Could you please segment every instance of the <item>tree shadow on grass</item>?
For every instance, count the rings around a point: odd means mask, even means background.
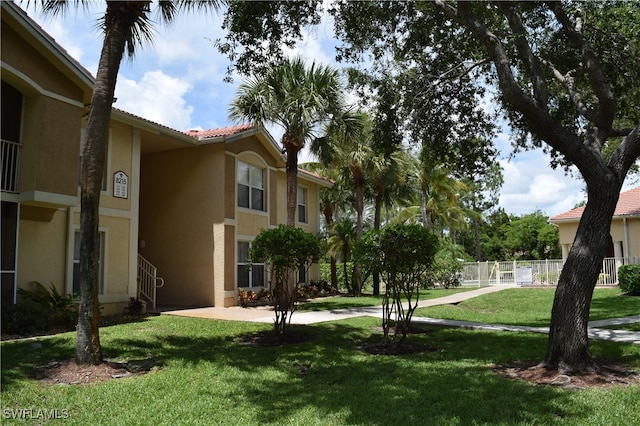
[[[591,302],[590,311],[590,321],[621,317],[640,315],[640,296],[633,296],[621,294],[617,294],[613,297],[594,297]]]
[[[526,382],[503,379],[492,371],[493,365],[511,361],[541,360],[546,346],[546,336],[524,333],[499,333],[440,328],[433,328],[431,333],[409,336],[408,343],[427,344],[437,350],[408,356],[371,356],[359,348],[381,337],[372,330],[380,320],[363,318],[291,328],[309,333],[313,339],[302,343],[271,347],[258,347],[245,344],[237,339],[241,335],[267,329],[266,325],[249,325],[226,321],[162,318],[147,324],[136,324],[116,334],[104,333],[103,345],[104,358],[154,359],[162,362],[167,375],[192,373],[206,365],[218,372],[233,370],[231,378],[219,373],[226,386],[213,386],[206,379],[183,390],[201,398],[250,401],[252,410],[240,414],[250,423],[301,423],[307,414],[333,424],[394,424],[551,423],[567,416],[578,423],[596,409],[573,398],[569,392],[554,388],[533,386]],[[73,355],[74,335],[42,341],[42,352],[34,352],[27,341],[3,346],[3,390],[27,379],[33,366],[47,362],[45,356],[69,357]],[[225,418],[210,418],[211,423],[233,423],[234,415],[239,415],[234,405],[229,405]],[[241,385],[227,392],[229,381],[240,381]],[[599,343],[595,347],[612,352],[617,345],[608,347]],[[628,359],[637,363],[640,353]]]

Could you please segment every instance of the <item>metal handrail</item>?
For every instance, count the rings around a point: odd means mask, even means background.
[[[154,309],[156,308],[156,289],[164,286],[164,279],[157,276],[157,268],[142,256],[138,253],[138,297],[143,296],[151,302]]]

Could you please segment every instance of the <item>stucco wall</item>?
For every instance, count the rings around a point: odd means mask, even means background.
[[[640,218],[627,218],[626,223],[627,230],[625,230],[623,218],[613,218],[611,226],[610,233],[613,243],[621,242],[625,251],[625,246],[624,242],[626,241],[628,245],[628,253],[623,253],[624,257],[640,257]],[[561,245],[565,246],[565,253],[573,243],[578,226],[578,221],[574,222],[562,222],[557,224],[559,231],[559,241]]]
[[[65,287],[68,217],[66,209],[51,211],[53,215],[50,220],[35,220],[39,212],[50,214],[32,206],[31,210],[23,209],[19,232],[17,279],[17,286],[28,290],[30,281],[38,281],[46,287],[53,283],[61,294],[67,294]]]
[[[141,164],[140,237],[145,243],[139,252],[158,267],[158,274],[165,279],[165,287],[158,289],[158,303],[168,305],[212,305],[214,301],[213,281],[214,277],[214,240],[213,224],[224,222],[224,196],[220,189],[224,184],[224,145],[215,144],[202,147],[157,153],[143,156]]]

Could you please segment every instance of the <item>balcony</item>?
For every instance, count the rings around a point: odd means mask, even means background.
[[[19,143],[1,139],[1,156],[2,168],[0,172],[1,174],[1,192],[18,193],[19,189],[19,181],[21,153],[21,144]]]

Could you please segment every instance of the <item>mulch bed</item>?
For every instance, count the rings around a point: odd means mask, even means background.
[[[147,359],[125,362],[106,362],[96,365],[77,365],[73,359],[59,361],[53,361],[45,365],[36,367],[32,373],[32,377],[43,384],[70,385],[80,385],[93,383],[112,379],[116,379],[135,376],[151,372],[156,371],[162,367],[162,363],[153,359]]]
[[[539,386],[555,386],[567,389],[582,389],[595,387],[600,388],[610,387],[616,385],[627,385],[640,384],[640,375],[632,371],[616,365],[610,364],[601,361],[598,363],[599,371],[581,374],[564,374],[556,370],[548,370],[540,364],[528,363],[513,363],[494,366],[493,371],[505,378],[517,380],[523,380]]]

